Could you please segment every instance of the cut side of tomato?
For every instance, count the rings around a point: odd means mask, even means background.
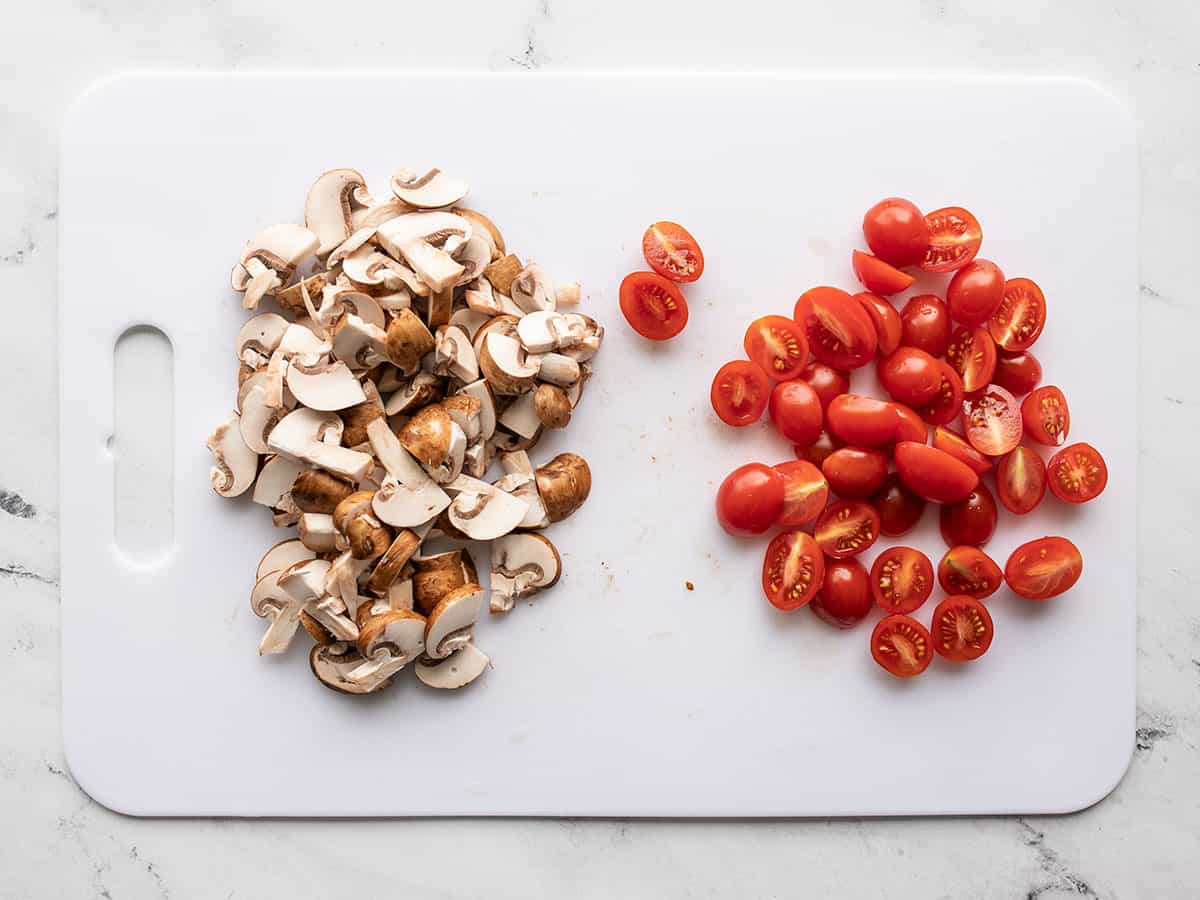
[[[794,610],[810,602],[824,581],[825,560],[812,536],[802,531],[787,531],[776,536],[767,547],[762,572],[762,588],[769,602],[777,608],[784,610]]]
[[[946,360],[961,377],[965,394],[970,394],[982,389],[992,381],[997,361],[996,347],[987,330],[981,327],[968,328],[961,327],[952,334],[946,350]]]
[[[1000,351],[998,355],[993,381],[1008,390],[1016,396],[1023,396],[1035,388],[1042,378],[1042,367],[1032,353],[1025,351],[1014,353]]]
[[[901,546],[896,546],[887,549],[876,558],[870,573],[870,586],[875,604],[887,612],[905,614],[913,612],[924,604],[932,592],[934,585],[934,571],[929,558],[917,549]]]
[[[749,536],[763,533],[774,525],[783,511],[785,496],[785,481],[783,476],[773,468],[759,463],[750,463],[737,468],[725,478],[718,490],[716,501],[718,521],[727,533],[737,536]]]
[[[661,221],[653,224],[644,233],[642,245],[644,258],[656,273],[674,282],[687,283],[696,281],[704,271],[704,258],[699,244],[685,228],[673,222]]]
[[[905,615],[889,615],[876,624],[871,636],[871,651],[873,659],[891,675],[902,678],[914,677],[925,671],[929,665],[933,655],[931,634],[921,623]]]
[[[877,347],[875,328],[863,307],[846,292],[832,287],[823,286],[810,289],[800,296],[795,306],[793,318],[801,327],[808,340],[809,348],[816,359],[837,369],[850,370],[866,365],[875,355]]]
[[[898,417],[893,404],[870,397],[853,394],[843,394],[833,400],[829,405],[826,417],[827,427],[833,435],[848,444],[860,446],[880,446],[893,442],[898,422]]]
[[[985,653],[992,643],[994,628],[992,618],[983,603],[967,595],[949,596],[936,606],[932,619],[931,632],[935,651],[946,659],[956,662],[965,662],[977,659]]]
[[[1077,443],[1062,449],[1052,456],[1046,467],[1047,482],[1052,493],[1061,500],[1075,504],[1087,502],[1100,495],[1106,487],[1108,475],[1106,464],[1101,454],[1091,444]]]
[[[943,505],[940,514],[940,529],[943,537],[949,547],[966,545],[983,546],[995,532],[998,519],[998,511],[994,498],[986,486],[981,481],[966,498],[956,503]]]
[[[1022,445],[1000,458],[996,468],[997,493],[1002,504],[1011,512],[1017,515],[1024,515],[1036,508],[1043,498],[1047,487],[1046,467],[1038,453]]]
[[[866,617],[873,606],[866,569],[855,559],[827,561],[825,568],[825,576],[821,587],[809,605],[815,615],[832,626],[844,629],[852,627]]]
[[[946,352],[952,329],[952,324],[949,312],[944,302],[934,294],[921,294],[910,298],[901,311],[900,316],[902,328],[902,346],[915,347],[923,350],[934,357],[940,357]]]
[[[1026,278],[1015,278],[1007,280],[1002,301],[988,322],[988,330],[998,347],[1006,351],[1015,352],[1027,350],[1034,344],[1042,332],[1046,319],[1046,303],[1043,293],[1036,283]]]
[[[979,475],[990,470],[993,466],[991,460],[972,447],[962,436],[947,428],[939,426],[934,429],[932,446],[947,453],[967,465]]]
[[[765,372],[756,364],[743,360],[735,360],[721,367],[714,378],[710,392],[710,399],[713,409],[722,421],[734,427],[744,427],[758,421],[767,405],[771,394],[771,384]]]
[[[881,385],[894,400],[911,407],[921,407],[931,402],[938,393],[941,383],[940,361],[921,349],[903,345],[888,356],[881,358],[877,365],[877,376]]]
[[[898,474],[903,482],[912,492],[925,499],[941,503],[954,503],[965,499],[978,484],[979,477],[970,467],[944,452],[930,446],[913,442],[900,442],[895,447],[894,458]]]
[[[980,600],[996,592],[1005,579],[998,565],[982,551],[973,546],[958,546],[949,549],[940,562],[937,571],[938,581],[944,591],[952,595],[966,595]]]
[[[999,267],[993,262],[982,259],[976,259],[956,272],[947,289],[947,305],[953,319],[970,328],[985,324],[998,307],[1003,297],[1005,278]]]
[[[853,296],[867,313],[875,327],[877,339],[877,353],[885,356],[893,352],[899,347],[902,334],[902,327],[898,313],[889,301],[878,295],[870,292],[863,292]]]
[[[864,216],[863,231],[867,244],[876,256],[894,266],[908,266],[918,264],[924,257],[930,241],[930,225],[915,204],[902,198],[887,198],[872,206]]]
[[[888,472],[888,457],[878,450],[858,447],[843,447],[826,457],[821,468],[831,490],[843,499],[865,499],[875,494],[882,486]]]
[[[1022,432],[1022,424],[1019,405],[1013,395],[1003,388],[993,384],[978,392],[965,398],[962,404],[962,417],[965,436],[971,445],[981,453],[994,457],[1008,453],[1020,443]]]
[[[1051,385],[1037,388],[1025,397],[1021,404],[1021,415],[1025,433],[1033,441],[1048,446],[1060,446],[1065,443],[1070,429],[1070,414],[1065,396],[1059,388]]]
[[[795,378],[808,362],[808,341],[800,327],[795,321],[784,316],[770,315],[755,320],[749,327],[744,338],[744,348],[748,358],[762,368],[770,378],[777,382]]]
[[[897,474],[893,472],[888,475],[882,488],[872,499],[872,504],[880,515],[880,528],[882,534],[893,537],[902,535],[912,530],[919,521],[927,503],[905,487]]]
[[[662,341],[675,337],[685,328],[689,316],[688,305],[676,284],[653,272],[634,272],[625,277],[619,288],[619,305],[630,326],[640,335],[651,340]]]
[[[930,229],[929,245],[920,263],[921,269],[931,272],[945,272],[960,269],[972,261],[978,252],[982,241],[982,231],[979,221],[968,211],[959,207],[947,207],[928,213],[925,217]]]
[[[825,554],[834,559],[844,559],[857,555],[872,545],[880,535],[880,521],[878,512],[870,505],[860,501],[847,500],[834,503],[827,507],[818,519],[814,529],[814,536],[818,545]]]
[[[804,446],[815,441],[822,431],[824,416],[819,396],[806,382],[797,380],[778,383],[771,392],[769,403],[769,414],[772,422],[780,434],[797,446]]]
[[[1061,594],[1070,589],[1079,579],[1083,566],[1082,556],[1076,546],[1068,539],[1056,536],[1047,536],[1021,545],[1015,549],[1007,561],[1003,577],[1015,594],[1027,599],[1044,600]]]
[[[916,410],[919,416],[927,423],[933,425],[946,425],[958,418],[962,412],[963,388],[961,379],[949,364],[942,361],[940,368],[940,383],[938,392],[930,403]]]
[[[852,266],[856,276],[868,291],[885,296],[903,291],[913,284],[914,277],[874,256],[855,250],[852,254]]]
[[[794,528],[814,520],[826,506],[829,494],[829,487],[823,474],[817,467],[805,460],[796,460],[778,464],[772,467],[784,478],[784,503],[776,524],[783,527]]]

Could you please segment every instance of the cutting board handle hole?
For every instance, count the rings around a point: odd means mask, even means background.
[[[113,536],[117,550],[127,562],[141,567],[161,563],[169,556],[174,540],[174,403],[173,348],[169,339],[158,327],[137,324],[121,333],[114,346],[113,432],[105,444],[112,461],[114,509]]]

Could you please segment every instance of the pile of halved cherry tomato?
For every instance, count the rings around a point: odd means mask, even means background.
[[[688,304],[678,284],[695,282],[704,271],[704,257],[698,243],[686,229],[674,222],[660,221],[651,225],[644,234],[642,244],[643,256],[653,271],[632,272],[624,278],[619,288],[619,306],[630,326],[641,336],[651,340],[664,341],[677,336],[686,326],[689,316]]]
[[[790,316],[768,315],[751,322],[743,340],[746,357],[722,365],[711,383],[711,404],[722,421],[736,427],[751,425],[767,412],[776,430],[795,446],[796,460],[771,466],[751,462],[730,473],[717,492],[718,521],[732,535],[755,535],[781,527],[766,549],[761,586],[771,604],[786,611],[808,605],[818,617],[838,627],[852,627],[878,606],[885,614],[871,634],[871,655],[888,673],[907,678],[924,672],[935,653],[956,662],[978,659],[991,645],[994,625],[984,601],[1004,583],[1020,597],[1041,601],[1069,590],[1083,571],[1079,549],[1064,537],[1045,537],[1019,546],[1002,569],[980,549],[998,528],[999,504],[1016,516],[1037,508],[1047,490],[1066,503],[1086,503],[1103,492],[1108,476],[1102,455],[1087,443],[1066,444],[1071,424],[1067,399],[1057,386],[1040,386],[1042,367],[1030,351],[1046,324],[1046,301],[1037,284],[1028,278],[1007,278],[995,263],[976,258],[983,237],[979,223],[969,211],[954,206],[925,214],[909,201],[891,197],[866,213],[862,228],[871,253],[853,251],[851,265],[866,291],[854,295],[834,287],[815,287],[801,294]],[[936,567],[920,549],[889,546],[867,567],[857,559],[882,536],[899,537],[916,526],[928,502],[939,503],[940,530],[949,548]],[[915,282],[906,266],[952,274],[942,294],[915,295],[898,311],[885,296],[905,290]],[[887,400],[851,393],[850,371],[873,363]],[[912,616],[932,595],[936,581],[946,596],[935,607],[929,628]],[[1046,464],[1035,446],[1057,448]],[[995,494],[981,479],[994,471]]]

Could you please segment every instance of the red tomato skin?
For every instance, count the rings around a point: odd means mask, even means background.
[[[999,459],[996,469],[997,494],[1002,504],[1011,512],[1017,515],[1025,515],[1039,505],[1045,494],[1047,487],[1046,467],[1040,456],[1034,451],[1024,446],[1019,446]]]
[[[895,465],[902,481],[912,492],[927,500],[943,503],[954,503],[966,498],[978,484],[978,475],[968,466],[946,453],[929,446],[912,442],[899,442],[895,448]]]
[[[898,417],[893,406],[885,401],[861,395],[843,394],[833,400],[829,406],[826,418],[828,428],[832,435],[849,444],[861,446],[881,446],[889,443],[894,439]]]
[[[891,403],[898,420],[893,442],[910,441],[924,443],[929,439],[928,427],[916,411],[902,403]]]
[[[1037,340],[1044,328],[1046,317],[1046,302],[1040,287],[1028,278],[1013,278],[1006,282],[1004,296],[999,306],[988,322],[988,330],[997,346],[1005,351],[1016,352],[1028,350]]]
[[[768,404],[770,393],[770,381],[760,367],[746,360],[734,360],[722,366],[715,375],[710,390],[710,402],[714,411],[723,422],[734,427],[745,427],[758,421]],[[741,384],[740,390],[746,391],[746,408],[739,412],[731,399],[727,397],[726,385]]]
[[[931,634],[935,651],[948,660],[955,662],[972,661],[982,656],[990,647],[994,633],[994,625],[989,612],[983,603],[968,595],[949,596],[939,603],[934,611],[931,622]],[[973,637],[965,646],[959,646],[962,642],[958,627],[963,616],[976,626],[972,629]]]
[[[926,219],[930,226],[930,238],[929,247],[920,263],[921,269],[931,272],[946,272],[962,268],[973,260],[979,249],[982,239],[982,230],[978,221],[970,212],[960,207],[946,207],[926,214]]]
[[[1082,556],[1076,546],[1066,538],[1055,536],[1046,536],[1018,546],[1009,557],[1004,570],[1004,578],[1013,592],[1026,599],[1045,600],[1060,595],[1073,587],[1081,575],[1083,566]]]
[[[880,515],[880,533],[890,537],[896,537],[907,533],[913,529],[920,520],[926,505],[926,501],[909,490],[900,479],[898,474],[893,472],[888,474],[882,487],[870,501]]]
[[[834,627],[845,629],[851,628],[866,617],[873,605],[866,569],[856,559],[826,560],[824,580],[816,595],[808,605],[816,616]]]
[[[930,233],[929,223],[914,204],[902,198],[886,198],[870,208],[864,216],[863,225],[864,236],[869,247],[876,256],[894,266],[905,266],[916,265],[922,260],[929,245]]]
[[[939,584],[946,593],[952,595],[967,595],[979,600],[994,594],[1004,582],[1004,576],[999,566],[985,553],[977,547],[967,546],[951,547],[939,563],[937,574]]]
[[[778,383],[771,393],[768,408],[771,420],[775,427],[784,438],[799,446],[806,446],[816,440],[823,428],[823,416],[820,398],[814,389],[805,382],[797,380]]]
[[[1025,434],[1032,440],[1045,446],[1060,446],[1065,443],[1070,429],[1070,414],[1066,399],[1061,390],[1057,386],[1047,385],[1036,389],[1025,397],[1021,404],[1021,416]]]
[[[829,496],[828,484],[819,468],[806,460],[799,459],[778,464],[772,467],[783,476],[785,482],[784,505],[776,524],[786,528],[796,528],[815,519],[825,507]]]
[[[946,300],[952,318],[964,326],[973,327],[984,325],[995,311],[1003,298],[1005,278],[999,267],[991,261],[977,258],[957,271],[948,286]]]
[[[1022,423],[1018,403],[1011,393],[992,383],[983,390],[964,398],[962,405],[962,426],[967,440],[976,450],[988,456],[997,457],[1009,452],[1019,444],[1022,434]]]
[[[765,551],[761,582],[764,594],[772,605],[784,611],[791,611],[809,603],[817,593],[824,579],[825,560],[811,535],[798,531],[784,531],[774,537]],[[795,567],[794,556],[799,556],[802,562],[798,571]],[[788,575],[795,575],[795,583],[788,589]],[[790,596],[796,588],[800,588],[800,592]],[[789,559],[794,563],[791,567],[787,564]]]
[[[920,622],[905,615],[895,614],[886,617],[876,624],[871,637],[871,648],[872,656],[879,665],[891,675],[901,678],[911,678],[923,673],[928,667],[933,657],[932,640],[927,629]],[[898,661],[884,639],[889,631],[898,630],[908,638],[909,643],[918,648],[917,658],[911,663]]]
[[[816,359],[836,369],[851,370],[865,365],[876,355],[877,339],[875,328],[863,307],[846,292],[833,287],[818,286],[803,293],[796,302],[793,317],[801,326],[808,341],[810,350]]]
[[[880,451],[868,448],[852,447],[842,447],[826,457],[821,468],[831,490],[843,499],[865,499],[875,494],[882,486],[888,471],[888,458]]]
[[[626,276],[619,288],[619,305],[628,323],[642,337],[656,341],[665,341],[677,336],[686,326],[689,316],[688,304],[676,284],[654,272],[634,272]]]
[[[920,608],[926,601],[932,592],[934,584],[934,572],[928,557],[920,551],[910,547],[894,546],[883,551],[875,560],[870,571],[869,583],[875,605],[890,614],[909,614]],[[900,575],[905,574],[910,565],[913,570],[905,577],[906,587],[916,587],[916,593],[906,592],[898,596],[894,590]]]
[[[934,294],[921,294],[911,297],[901,311],[900,316],[902,327],[902,346],[916,347],[935,357],[941,357],[946,351],[951,335],[951,318],[945,303]]]
[[[855,250],[852,254],[852,266],[856,276],[868,291],[885,296],[903,291],[912,285],[914,277],[878,258]]]
[[[1061,500],[1074,504],[1089,502],[1101,494],[1107,485],[1108,473],[1106,464],[1101,454],[1089,444],[1080,442],[1063,448],[1053,455],[1046,465],[1047,483],[1052,493]],[[1088,481],[1075,484],[1080,474],[1086,474]]]
[[[785,481],[780,473],[768,466],[756,462],[738,467],[725,478],[718,490],[716,500],[718,521],[726,532],[735,536],[751,536],[763,533],[775,524],[783,510],[785,493]]]
[[[995,345],[986,329],[978,327],[971,329],[961,327],[953,332],[946,351],[946,359],[962,379],[964,393],[970,394],[982,389],[991,382],[995,371],[997,356]]]
[[[823,431],[814,442],[806,447],[796,445],[794,449],[797,458],[807,461],[819,468],[823,465],[824,460],[833,452],[845,443],[830,435],[827,431]]]
[[[817,393],[820,399],[823,412],[827,409],[830,403],[836,396],[849,392],[850,384],[850,378],[848,373],[831,367],[813,359],[800,373],[799,379],[809,384]]]
[[[869,291],[853,295],[867,313],[875,327],[877,339],[877,352],[882,356],[889,355],[899,347],[902,334],[902,327],[898,313],[889,301]],[[843,392],[848,391],[849,385],[847,380],[846,388]]]
[[[748,358],[762,368],[771,380],[777,382],[795,378],[807,362],[809,352],[807,340],[795,321],[784,316],[768,315],[754,320],[748,328],[743,341],[743,346]]]
[[[980,482],[967,497],[956,503],[943,505],[940,512],[940,531],[948,547],[963,546],[973,546],[980,547],[987,543],[996,530],[998,512],[995,500],[985,484]]]
[[[932,446],[949,454],[970,467],[978,474],[982,474],[992,469],[993,465],[990,459],[975,449],[960,435],[942,426],[938,426],[934,430]]]
[[[948,424],[960,416],[962,410],[963,392],[962,380],[950,365],[942,360],[941,371],[941,381],[938,393],[930,403],[916,410],[919,416],[927,423],[935,426]]]
[[[923,350],[903,345],[891,354],[881,359],[877,365],[877,376],[881,385],[895,401],[910,407],[924,406],[934,398],[941,386],[941,372],[939,361]]]
[[[1027,351],[1012,353],[1000,351],[997,356],[996,367],[992,381],[1019,397],[1027,394],[1035,388],[1042,378],[1042,367],[1033,354]]]
[[[674,282],[683,283],[695,282],[704,271],[704,256],[698,243],[686,229],[676,223],[668,221],[660,221],[651,225],[644,234],[642,245],[644,258],[656,273]]]

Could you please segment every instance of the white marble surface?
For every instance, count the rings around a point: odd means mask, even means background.
[[[1200,480],[1189,471],[1200,421],[1200,399],[1190,329],[1200,326],[1193,271],[1200,225],[1200,7],[1182,0],[1129,3],[921,0],[803,4],[653,3],[646,0],[413,3],[209,2],[202,4],[51,0],[5,10],[0,62],[0,291],[8,316],[0,335],[8,426],[0,435],[0,586],[5,614],[0,650],[0,898],[248,897],[405,894],[422,897],[1001,897],[1194,898],[1200,871],[1200,620],[1194,600],[1200,575],[1193,510],[1200,497]],[[409,67],[507,70],[644,68],[745,70],[1066,73],[1105,83],[1132,108],[1141,128],[1140,322],[1138,365],[1141,407],[1139,543],[1139,746],[1127,777],[1106,801],[1075,816],[1039,819],[732,822],[470,821],[147,821],[113,815],[81,794],[63,768],[59,722],[55,315],[57,138],[64,108],[91,80],[131,68],[252,70]],[[943,138],[930,153],[970,153]],[[687,128],[668,127],[659,139],[688,140]],[[1069,240],[1069,223],[1059,223],[1050,240]]]

